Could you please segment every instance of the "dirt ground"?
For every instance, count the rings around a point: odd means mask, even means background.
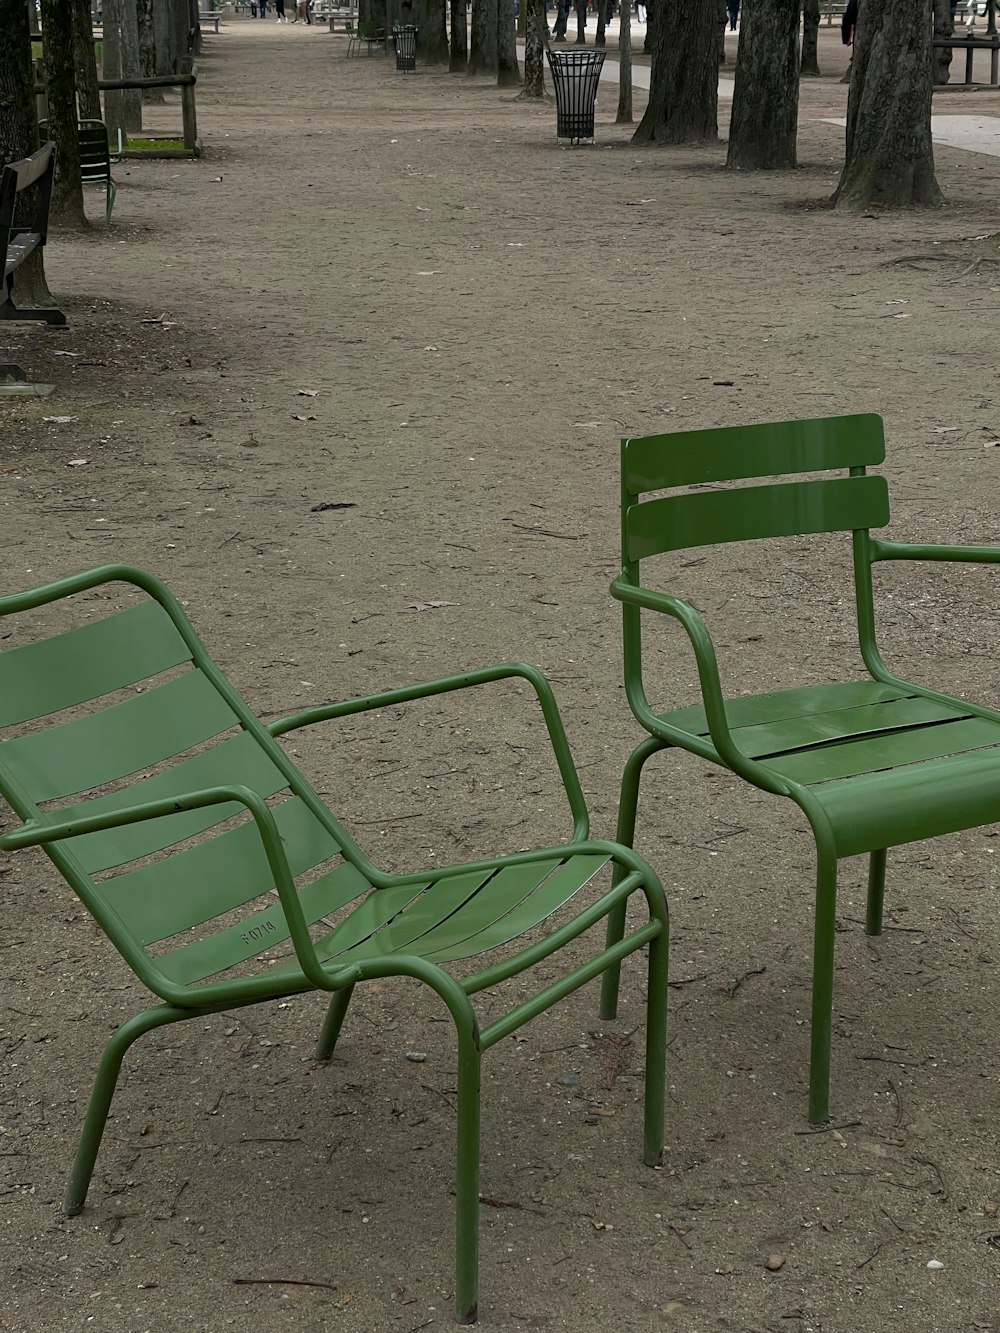
[[[342,35],[242,20],[208,38],[197,84],[201,161],[122,163],[113,226],[50,242],[46,271],[71,320],[68,333],[15,327],[16,356],[54,396],[0,403],[3,589],[10,592],[106,561],[136,562],[167,578],[222,665],[263,715],[513,657],[538,662],[554,679],[599,836],[612,835],[621,766],[640,735],[621,690],[619,610],[606,591],[616,564],[619,436],[870,409],[885,416],[895,537],[1000,541],[997,346],[1000,268],[978,260],[977,238],[996,230],[1000,159],[940,148],[936,165],[949,205],[940,212],[846,217],[823,208],[841,166],[844,90],[832,76],[803,87],[799,171],[739,178],[723,171],[725,147],[636,152],[602,89],[595,148],[558,145],[552,106],[524,105],[486,83],[425,69],[405,78],[381,58],[346,60]],[[898,1333],[1000,1329],[1000,1077],[996,827],[891,853],[884,936],[863,935],[864,864],[847,862],[841,882],[831,1130],[809,1133],[805,1118],[811,935],[812,840],[796,812],[685,756],[651,763],[636,844],[664,878],[673,920],[665,1167],[646,1170],[640,1156],[642,966],[627,966],[620,1020],[600,1026],[591,985],[493,1051],[485,1060],[481,1317],[486,1330]],[[85,1212],[67,1222],[58,1206],[97,1059],[111,1027],[146,1004],[145,994],[35,853],[0,866],[0,1328],[35,1333],[297,1329],[411,1332],[452,1322],[453,1038],[437,1007],[415,986],[382,983],[359,996],[329,1066],[310,1060],[322,1005],[307,997],[152,1034],[129,1057]],[[365,719],[302,745],[327,797],[376,857],[395,867],[539,844],[568,830],[550,766],[535,762],[537,732],[521,700],[498,691]],[[801,541],[710,552],[654,571],[708,614],[730,691],[858,675],[844,542]],[[996,584],[985,571],[895,566],[879,582],[885,655],[902,670],[996,705]],[[690,699],[691,669],[682,643],[664,634],[650,655],[665,703]],[[148,128],[176,128],[177,106],[148,114]],[[997,101],[970,94],[960,110],[995,114]]]

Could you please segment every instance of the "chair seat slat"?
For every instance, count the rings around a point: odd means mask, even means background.
[[[995,823],[1000,811],[1000,749],[992,748],[908,764],[889,771],[878,771],[839,781],[823,783],[810,789],[830,819],[839,857],[845,857]]]
[[[589,882],[608,863],[608,857],[599,854],[573,856],[540,880],[534,889],[497,914],[494,919],[470,935],[444,944],[433,952],[425,952],[424,956],[440,963],[461,959],[504,945],[548,918]],[[427,948],[434,942],[429,939],[424,943]],[[503,900],[498,893],[498,902]]]
[[[463,929],[460,923],[468,916],[476,917],[479,898],[492,894],[495,878],[481,873],[449,876],[431,885],[416,899],[412,901],[396,916],[377,929],[350,950],[351,960],[403,952],[422,953],[427,934],[433,930]]]
[[[920,696],[912,696],[874,705],[817,713],[789,721],[732,729],[733,738],[742,752],[752,758],[767,759],[825,746],[931,726],[939,722],[967,718],[971,715],[956,707]]]
[[[869,681],[840,682],[817,686],[808,686],[758,695],[734,696],[726,699],[725,707],[728,723],[732,729],[807,719],[818,713],[831,714],[841,710],[882,703],[913,696],[900,687]],[[693,706],[658,714],[659,719],[666,724],[700,737],[708,737],[709,730],[704,707],[700,705]]]
[[[434,880],[382,888],[368,896],[343,923],[317,943],[317,954],[323,961],[341,957],[357,946],[361,945],[406,910],[430,888]],[[488,877],[489,871],[483,871],[470,876],[455,877],[467,881],[467,891],[471,892]],[[375,951],[380,953],[391,951],[386,949]]]
[[[985,718],[975,717],[927,726],[904,732],[868,737],[818,749],[796,752],[761,762],[771,771],[808,786],[838,779],[887,770],[899,766],[1000,745],[1000,723]],[[1000,764],[1000,749],[995,754]]]

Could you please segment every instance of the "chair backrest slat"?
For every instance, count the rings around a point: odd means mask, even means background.
[[[128,871],[113,879],[103,880],[97,890],[144,945],[165,939],[189,927],[203,923],[257,898],[275,886],[255,825],[248,823],[219,834],[169,858]],[[273,809],[276,823],[288,851],[290,871],[296,876],[339,854],[337,843],[303,802],[292,797]]]
[[[81,627],[0,653],[0,726],[11,726],[68,708],[138,682],[192,659],[192,652],[164,609],[156,601],[149,600]]]
[[[0,742],[0,761],[19,781],[25,794],[39,804],[114,782],[184,752],[238,725],[237,717],[212,683],[198,670],[192,670],[95,713],[47,729]]]
[[[877,465],[885,460],[884,428],[880,417],[871,413],[828,418],[717,428],[627,439],[622,441],[622,479],[625,492],[633,497],[651,491],[713,482]]]
[[[267,798],[287,787],[287,780],[252,735],[244,732],[226,739],[206,751],[116,792],[57,810],[59,819],[70,820],[78,816],[105,814],[135,804],[159,800],[202,789],[238,783]],[[94,874],[162,850],[244,812],[244,806],[225,804],[179,813],[167,819],[137,823],[73,838],[64,844],[86,873]]]
[[[309,783],[205,653],[176,600],[153,576],[122,566],[109,566],[32,591],[0,598],[0,615],[14,619],[119,581],[144,590],[149,600],[59,634],[0,651],[0,722],[7,737],[0,740],[0,792],[22,821],[72,825],[89,816],[121,814],[121,826],[47,843],[45,851],[83,902],[130,962],[158,941],[220,938],[197,954],[209,971],[259,952],[266,940],[241,955],[239,931],[233,936],[231,912],[256,920],[255,900],[266,897],[264,933],[287,937],[283,913],[270,910],[275,882],[256,823],[238,799],[130,822],[130,808],[217,788],[244,788],[267,800],[278,797],[273,813],[293,877],[324,874],[350,841]],[[339,880],[318,896],[301,884],[298,893],[322,912],[337,899],[342,884],[363,892],[364,876]],[[192,954],[179,970],[201,966]]]
[[[886,480],[880,476],[861,476],[697,492],[663,497],[625,508],[623,542],[626,561],[635,561],[661,553],[693,547],[744,540],[882,527],[890,521]]]

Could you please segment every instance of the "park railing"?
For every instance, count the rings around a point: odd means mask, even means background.
[[[100,92],[138,89],[177,87],[181,93],[182,134],[183,150],[161,151],[160,156],[201,156],[201,146],[198,139],[195,94],[196,75],[192,73],[97,81]],[[45,96],[46,90],[44,82],[36,81],[34,88],[36,98]],[[157,156],[155,151],[146,155]]]
[[[952,52],[956,49],[965,51],[965,77],[963,81],[934,82],[936,90],[947,86],[963,88],[988,87],[1000,87],[1000,34],[997,29],[998,0],[986,0],[985,15],[978,14],[978,5],[959,6],[959,13],[955,17],[956,30],[964,21],[966,25],[965,36],[935,36],[932,43],[934,50]],[[976,51],[990,51],[990,84],[977,83],[973,74]],[[950,62],[950,55],[942,64],[935,62],[935,79],[948,76]],[[986,17],[986,28],[981,36],[975,35],[975,22],[978,17]],[[967,18],[963,20],[959,15],[964,7]]]

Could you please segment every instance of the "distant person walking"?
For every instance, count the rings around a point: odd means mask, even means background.
[[[730,30],[735,31],[737,27],[737,23],[739,14],[740,0],[727,0],[727,4]]]
[[[843,45],[853,46],[855,30],[857,22],[859,0],[848,0],[841,24]]]
[[[283,23],[287,22],[285,11],[285,0],[274,0],[276,13],[276,23]]]

